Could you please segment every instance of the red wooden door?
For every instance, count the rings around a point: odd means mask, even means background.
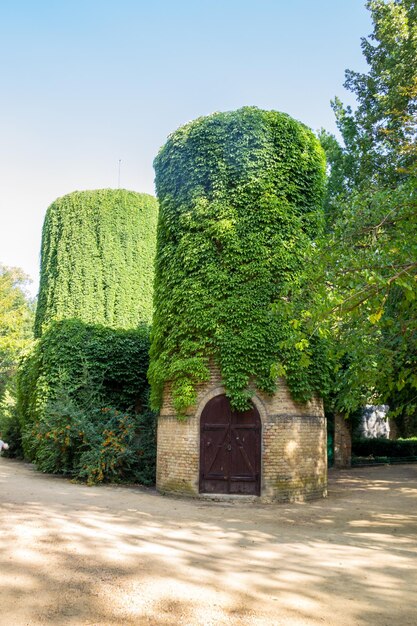
[[[201,415],[200,434],[200,493],[216,493],[260,495],[261,439],[261,420],[257,410],[253,405],[250,410],[243,412],[232,411],[229,400],[224,395],[214,397],[207,403]]]

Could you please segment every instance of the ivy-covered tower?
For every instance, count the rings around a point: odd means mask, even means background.
[[[22,430],[25,456],[44,469],[50,459],[43,451],[49,446],[42,434],[50,419],[50,405],[60,401],[57,415],[62,409],[62,398],[83,413],[86,420],[95,419],[95,411],[110,406],[122,411],[143,412],[148,404],[148,387],[146,377],[149,361],[149,325],[151,320],[158,203],[153,196],[124,190],[104,189],[71,193],[57,200],[48,208],[43,227],[40,289],[35,324],[37,340],[19,368],[18,385],[18,413]],[[56,463],[53,471],[62,471],[65,462],[65,471],[71,471],[83,444],[82,440],[68,440],[69,451],[57,441]],[[143,422],[136,436],[143,436],[146,429]],[[136,466],[146,460],[136,458]]]
[[[155,160],[157,196],[160,204],[154,301],[155,311],[149,375],[154,408],[159,409],[157,487],[164,492],[196,494],[246,494],[279,501],[322,496],[326,490],[326,428],[320,393],[323,359],[314,340],[305,352],[295,345],[293,326],[283,303],[290,301],[323,220],[321,208],[325,176],[325,159],[318,141],[309,129],[286,114],[246,107],[234,112],[213,114],[190,123],[173,133]]]
[[[40,287],[35,324],[35,334],[40,337],[43,328],[53,320],[75,318],[86,323],[101,324],[107,327],[127,329],[136,328],[140,322],[150,323],[152,315],[153,269],[156,240],[156,227],[158,211],[157,200],[153,196],[120,189],[103,189],[90,191],[74,192],[58,199],[48,208],[43,226]]]

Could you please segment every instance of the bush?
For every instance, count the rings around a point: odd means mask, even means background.
[[[128,473],[126,468],[135,457],[136,443],[141,424],[152,422],[154,416],[148,410],[148,388],[146,372],[148,366],[149,330],[145,325],[136,330],[117,330],[98,325],[90,325],[77,320],[61,320],[50,324],[19,368],[17,380],[17,405],[25,455],[29,460],[33,460],[44,471],[66,473],[79,476],[80,453],[88,451],[91,457],[92,450],[100,448],[104,430],[113,428],[108,423],[113,411],[125,414],[135,426],[135,438],[128,447],[123,441],[121,426],[113,425],[120,445],[125,447],[126,457],[121,466],[113,464],[121,481]],[[144,431],[138,444],[142,448],[141,473],[149,481],[154,472],[155,443],[145,428],[147,445],[143,451]],[[112,464],[107,464],[105,454],[102,460],[106,465],[106,479],[110,477]],[[143,463],[148,457],[150,464],[148,475],[143,467]],[[109,415],[101,411],[103,406],[111,409]],[[92,481],[92,473],[88,470],[85,478]]]
[[[80,405],[62,388],[54,400],[49,401],[41,418],[25,431],[26,448],[34,450],[34,463],[40,471],[68,475],[76,479],[86,480],[88,484],[103,482],[139,482],[143,484],[153,484],[155,475],[155,415],[147,410],[140,415],[136,415],[110,407],[96,408],[97,400],[93,400],[90,407]]]
[[[74,473],[77,478],[86,479],[89,484],[105,481],[120,482],[136,482],[146,485],[151,485],[155,483],[156,460],[156,439],[155,414],[149,410],[139,415],[134,415],[120,412],[111,407],[101,408],[101,414],[105,413],[105,419],[93,423],[100,424],[96,430],[91,445],[86,444],[86,448],[80,456]]]
[[[417,456],[417,437],[406,439],[391,440],[383,438],[370,438],[355,440],[352,443],[352,454],[357,457],[381,457],[396,458]]]

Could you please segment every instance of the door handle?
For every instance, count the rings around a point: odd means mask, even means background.
[[[228,444],[227,449],[229,451],[231,451],[232,447],[231,448],[231,444]]]

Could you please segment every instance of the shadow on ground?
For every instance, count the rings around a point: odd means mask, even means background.
[[[416,601],[417,465],[369,468],[331,473],[328,500],[290,506],[223,504],[161,497],[149,489],[105,486],[90,488],[59,478],[41,475],[23,463],[0,459],[1,518],[0,599],[3,608],[0,624],[106,625],[253,624],[301,625],[306,624],[359,625],[366,624],[414,626],[417,622]]]

